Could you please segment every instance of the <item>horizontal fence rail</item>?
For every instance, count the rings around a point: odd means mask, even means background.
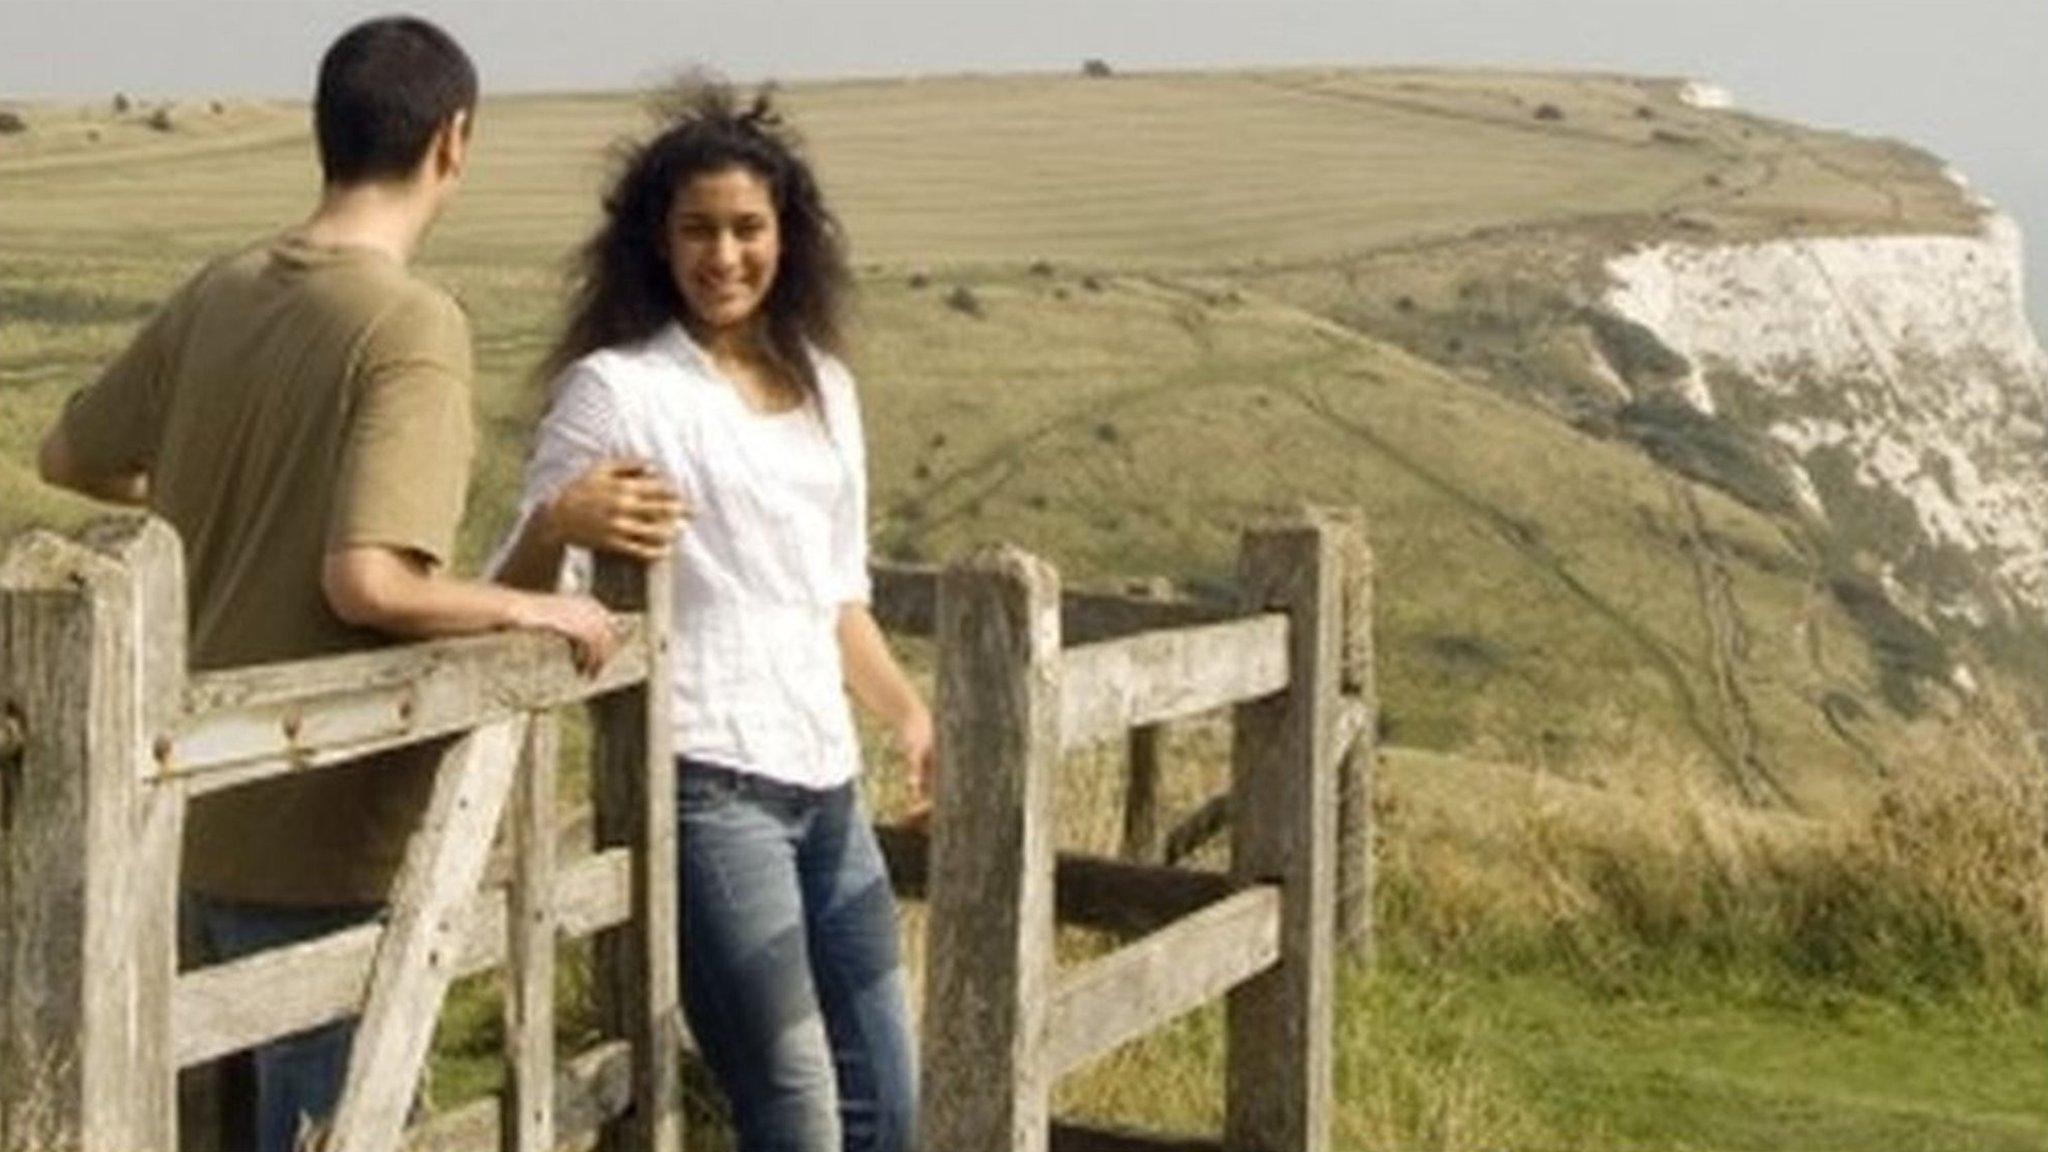
[[[593,676],[578,671],[561,639],[535,634],[482,636],[388,648],[365,653],[199,674],[192,678],[179,719],[152,743],[157,774],[186,780],[194,793],[241,785],[296,769],[335,763],[615,692],[647,679],[645,620],[630,616],[623,619],[620,652]]]

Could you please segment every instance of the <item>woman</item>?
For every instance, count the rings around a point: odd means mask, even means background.
[[[854,382],[834,355],[849,277],[837,224],[766,94],[742,108],[724,85],[702,85],[689,94],[655,139],[631,151],[604,201],[604,221],[581,253],[571,318],[548,363],[556,381],[525,481],[522,521],[499,561],[501,580],[530,587],[554,587],[568,549],[603,549],[651,559],[675,542],[673,691],[681,854],[686,1013],[706,1059],[728,1097],[742,1152],[905,1150],[913,1144],[914,1062],[891,888],[855,788],[860,756],[846,691],[887,724],[921,791],[933,767],[931,714],[896,662],[868,607],[864,444]]]

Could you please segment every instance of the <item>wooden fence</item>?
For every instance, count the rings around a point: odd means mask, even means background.
[[[0,692],[16,746],[0,790],[0,1150],[133,1152],[177,1146],[177,1071],[304,1029],[360,1013],[355,1050],[326,1147],[334,1152],[448,1145],[462,1136],[527,1152],[600,1130],[609,1148],[672,1149],[680,1146],[674,816],[667,706],[665,641],[666,569],[604,565],[599,594],[632,622],[623,651],[594,679],[576,673],[561,642],[537,635],[494,636],[188,676],[182,562],[176,537],[162,522],[129,520],[98,525],[76,541],[41,532],[17,540],[0,563]],[[447,738],[422,827],[411,842],[385,919],[316,940],[182,973],[176,963],[179,851],[186,808],[192,798],[394,747]],[[503,964],[507,969],[507,1089],[501,1103],[439,1117],[425,1131],[404,1131],[442,1000],[453,978]],[[555,867],[555,729],[549,709],[594,701],[593,797],[597,850],[566,867]],[[554,955],[559,938],[595,935],[606,1043],[559,1061],[554,1050]],[[505,884],[482,887],[486,858],[506,810],[515,860]]]
[[[576,674],[560,641],[532,634],[480,637],[231,671],[187,674],[183,569],[175,536],[158,521],[96,525],[76,540],[36,532],[14,542],[0,571],[0,1152],[172,1149],[178,1138],[177,1071],[351,1014],[362,1022],[327,1150],[546,1148],[595,1135],[607,1149],[681,1147],[673,775],[666,677],[666,566],[600,565],[599,596],[631,622],[624,650],[594,679]],[[931,827],[881,827],[898,890],[930,898],[923,1119],[927,1152],[1220,1148],[1304,1152],[1328,1147],[1332,954],[1339,933],[1370,946],[1370,565],[1356,520],[1322,515],[1246,535],[1239,605],[1061,594],[1052,569],[1013,548],[984,552],[943,572],[878,569],[875,610],[889,628],[938,638],[942,782]],[[235,961],[179,972],[176,959],[179,844],[191,798],[426,740],[448,740],[426,816],[381,921]],[[1049,1095],[1058,1077],[1222,994],[1228,994],[1227,1123],[1221,1141],[1156,1138],[1053,1123]],[[442,998],[457,976],[506,969],[506,1090],[497,1098],[405,1127]],[[1056,852],[1050,791],[1064,751],[1110,738],[1130,747],[1124,860]],[[1158,831],[1159,725],[1226,707],[1234,709],[1232,786],[1169,834]],[[594,851],[558,861],[554,708],[591,704]],[[554,965],[561,939],[594,936],[603,1043],[565,1058],[554,1050]],[[1134,942],[1066,970],[1052,954],[1058,923],[1102,928]],[[1168,865],[1220,829],[1231,833],[1228,873]],[[502,822],[511,851],[503,879],[486,878],[486,859]]]

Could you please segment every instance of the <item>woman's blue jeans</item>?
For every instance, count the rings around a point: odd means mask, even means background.
[[[810,790],[686,759],[677,766],[685,1009],[702,1054],[730,1102],[740,1152],[906,1152],[914,1146],[915,1064],[892,889],[873,833],[853,784],[826,791]]]

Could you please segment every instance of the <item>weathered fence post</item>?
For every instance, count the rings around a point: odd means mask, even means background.
[[[0,565],[0,702],[20,732],[21,754],[0,785],[0,1114],[0,1150],[22,1152],[74,1149],[171,1150],[176,1145],[175,1068],[170,1039],[170,995],[176,975],[176,886],[184,810],[179,792],[149,785],[155,742],[181,704],[185,670],[185,610],[181,552],[174,532],[158,520],[127,519],[96,524],[77,543],[43,531],[16,540]]]
[[[1375,957],[1374,903],[1376,838],[1375,816],[1378,710],[1373,622],[1374,602],[1374,563],[1362,516],[1355,508],[1330,513],[1342,572],[1342,648],[1340,686],[1347,724],[1339,773],[1339,811],[1336,934],[1339,944],[1353,956],[1368,963]]]
[[[1053,783],[1061,746],[1059,664],[1061,637],[1058,578],[1052,568],[1015,548],[996,548],[948,568],[941,579],[938,609],[940,771],[931,858],[931,911],[921,1147],[948,1152],[1043,1152],[1047,1146],[1052,1075],[1047,1065],[1045,1023],[1053,969],[1054,897]]]
[[[532,719],[522,753],[511,810],[511,842],[514,861],[508,889],[508,952],[504,1039],[508,1076],[502,1099],[501,1146],[504,1152],[551,1152],[555,1147],[554,1091],[556,1055],[554,993],[557,917],[554,901],[557,837],[556,798],[558,727],[553,715],[539,714]]]
[[[670,624],[673,604],[668,559],[645,566],[607,555],[596,563],[595,593],[612,610],[645,612],[647,645],[647,683],[599,699],[594,705],[592,757],[595,823],[599,847],[632,847],[633,920],[626,927],[599,936],[597,968],[600,1012],[610,1033],[627,1039],[632,1049],[632,1106],[624,1116],[606,1126],[601,1146],[613,1152],[674,1152],[681,1147],[678,880],[671,723]]]
[[[1335,735],[1342,652],[1340,566],[1330,527],[1314,518],[1245,534],[1240,575],[1244,605],[1250,611],[1284,611],[1290,616],[1289,688],[1282,694],[1240,706],[1235,711],[1232,786],[1232,870],[1242,880],[1283,884],[1279,965],[1235,989],[1228,999],[1225,1139],[1228,1147],[1273,1152],[1323,1152],[1328,1146],[1332,1085],[1331,1009],[1337,817]]]

